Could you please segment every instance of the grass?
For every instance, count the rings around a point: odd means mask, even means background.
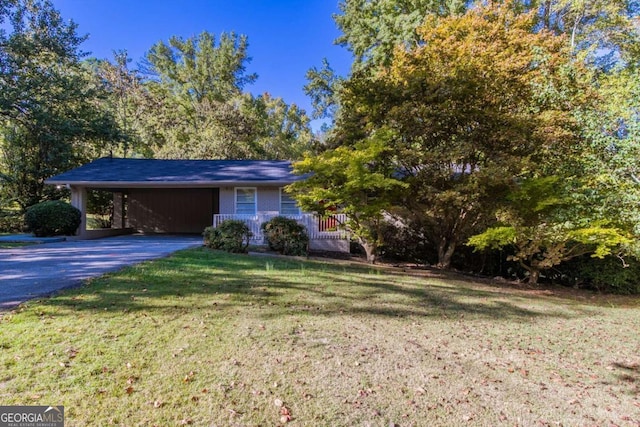
[[[132,267],[45,300],[33,301],[5,314],[0,321],[0,402],[4,404],[65,405],[67,426],[104,425],[142,426],[211,425],[385,426],[462,425],[486,426],[573,425],[638,425],[640,418],[640,313],[637,299],[609,298],[586,294],[575,297],[553,292],[473,281],[469,278],[431,273],[414,274],[347,265],[243,256],[198,249],[180,252],[169,258]]]
[[[0,249],[9,249],[19,247],[28,246],[33,245],[33,243],[21,242],[0,242]]]

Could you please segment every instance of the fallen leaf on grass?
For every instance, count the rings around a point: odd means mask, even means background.
[[[280,422],[284,424],[288,422],[292,419],[289,409],[284,406],[282,406],[280,410],[281,415],[280,420]]]
[[[291,418],[292,417],[288,416],[283,415],[282,417],[281,415],[280,422],[284,424],[291,420]]]
[[[190,382],[195,374],[195,372],[194,371],[190,371],[184,378],[183,381],[186,382]]]

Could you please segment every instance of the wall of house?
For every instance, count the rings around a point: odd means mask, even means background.
[[[235,203],[234,198],[235,196],[234,187],[221,187],[220,190],[220,214],[235,214]]]
[[[257,208],[259,212],[280,212],[280,204],[279,187],[258,187],[258,193]]]
[[[130,189],[127,198],[127,226],[141,232],[164,233],[201,233],[206,227],[211,225],[213,216],[217,209],[217,197],[218,189]]]

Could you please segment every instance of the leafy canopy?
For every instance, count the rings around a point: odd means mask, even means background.
[[[347,222],[341,225],[352,233],[365,249],[369,260],[375,261],[376,250],[381,238],[379,230],[384,213],[392,204],[393,199],[406,185],[394,177],[395,170],[390,159],[394,153],[387,142],[391,136],[389,131],[380,130],[367,139],[357,143],[352,147],[345,146],[313,156],[307,156],[302,160],[294,164],[294,172],[298,174],[308,174],[305,180],[299,181],[288,187],[294,195],[298,203],[303,210],[325,215],[337,210],[347,215]]]

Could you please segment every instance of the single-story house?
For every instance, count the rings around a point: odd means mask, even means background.
[[[342,218],[319,218],[312,214],[301,212],[296,203],[282,188],[305,177],[293,174],[290,161],[244,160],[175,160],[116,158],[105,157],[45,180],[46,184],[65,186],[71,190],[71,203],[82,212],[82,221],[77,234],[79,238],[89,239],[130,232],[155,233],[200,233],[208,226],[215,226],[227,219],[240,219],[249,225],[254,235],[254,243],[261,243],[263,239],[260,227],[263,222],[277,215],[292,217],[305,225],[309,233],[312,248],[343,251],[348,251],[348,240],[344,232],[336,229],[334,224]],[[86,219],[87,189],[97,189],[113,193],[114,214],[111,229],[87,230]]]

